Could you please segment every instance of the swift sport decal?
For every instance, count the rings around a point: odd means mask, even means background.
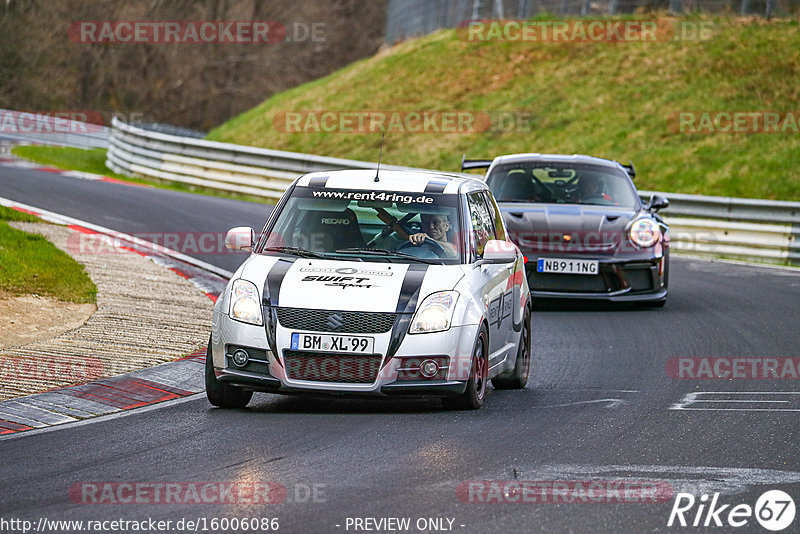
[[[374,287],[369,277],[338,276],[320,275],[307,275],[301,279],[301,282],[322,282],[328,286],[339,287],[343,289],[351,287],[364,288],[370,288]]]
[[[403,293],[404,281],[409,265],[394,263],[390,264],[319,259],[300,259],[286,271],[280,289],[280,306],[285,307],[350,311],[379,312],[395,312],[398,301]]]

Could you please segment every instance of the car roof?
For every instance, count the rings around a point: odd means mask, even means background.
[[[615,161],[586,155],[575,154],[571,155],[557,154],[523,153],[518,154],[514,154],[499,156],[494,159],[492,165],[504,164],[531,161],[538,161],[548,163],[583,163],[592,164],[615,168],[626,172],[623,166],[619,163]]]
[[[388,169],[379,171],[379,182],[375,181],[376,171],[369,169],[353,169],[322,172],[315,172],[304,175],[297,179],[296,186],[305,187],[317,187],[341,189],[351,189],[396,192],[462,194],[477,190],[488,190],[487,186],[478,176],[470,177],[433,171],[415,170],[400,170]]]

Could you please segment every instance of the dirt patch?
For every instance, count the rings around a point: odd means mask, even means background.
[[[99,244],[87,243],[85,249],[73,245],[79,238],[92,240],[100,236],[85,235],[63,226],[35,223],[10,223],[17,229],[43,235],[82,264],[97,288],[97,310],[81,325],[44,340],[37,340],[7,348],[0,348],[0,400],[21,396],[117,375],[181,358],[205,347],[211,327],[212,301],[190,281],[150,259],[130,250],[101,248]],[[40,321],[49,315],[48,321],[57,322],[53,310],[37,300]],[[3,320],[4,334],[12,327]]]
[[[0,349],[16,347],[32,343],[51,339],[61,334],[77,328],[84,324],[96,310],[95,304],[87,303],[82,304],[65,302],[49,297],[35,295],[17,296],[4,295],[0,293],[0,324],[7,325],[0,337]]]

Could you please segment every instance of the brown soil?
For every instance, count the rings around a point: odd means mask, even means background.
[[[65,302],[49,297],[35,295],[17,296],[11,296],[0,292],[0,324],[5,326],[0,337],[0,349],[16,347],[53,338],[60,334],[80,327],[96,310],[95,304]]]

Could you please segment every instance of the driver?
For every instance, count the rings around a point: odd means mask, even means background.
[[[598,178],[589,176],[585,176],[580,179],[578,186],[578,198],[583,202],[601,199],[606,200],[612,200],[610,196],[604,193],[602,180]]]
[[[415,245],[421,245],[427,239],[431,239],[437,242],[444,250],[448,257],[457,257],[457,251],[455,247],[447,239],[447,232],[451,227],[449,220],[447,215],[433,214],[420,214],[421,222],[421,228],[423,232],[414,234],[409,236],[409,241]]]

